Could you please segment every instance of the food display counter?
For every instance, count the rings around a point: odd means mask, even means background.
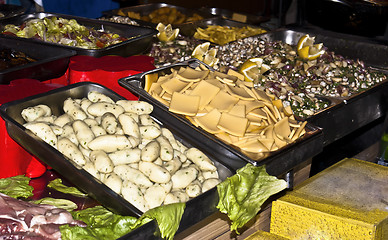
[[[142,5],[106,11],[100,19],[90,19],[45,12],[12,16],[0,20],[0,43],[7,48],[23,52],[36,61],[0,72],[0,91],[7,92],[0,100],[0,113],[2,120],[1,148],[5,151],[12,148],[12,156],[22,158],[15,162],[16,171],[0,172],[2,178],[14,175],[30,175],[41,191],[35,191],[34,199],[53,194],[47,188],[48,179],[62,179],[69,186],[74,186],[89,196],[73,199],[81,210],[101,204],[114,213],[140,219],[147,210],[170,203],[186,202],[174,239],[244,239],[259,230],[270,232],[271,203],[310,177],[312,159],[340,140],[382,118],[388,110],[387,45],[372,39],[301,26],[274,28],[268,27],[268,18],[213,8],[190,9],[161,3]],[[287,189],[267,196],[259,212],[237,233],[230,230],[233,221],[220,211],[221,194],[219,186],[238,175],[247,166],[263,169],[271,176],[285,184]],[[118,239],[161,239],[156,218],[124,235]],[[30,84],[39,89],[28,92]]]

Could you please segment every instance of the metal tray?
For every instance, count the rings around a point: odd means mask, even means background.
[[[199,21],[193,23],[193,27],[190,29],[184,29],[186,30],[183,34],[186,36],[193,36],[196,31],[197,26],[198,27],[205,28],[209,26],[221,26],[236,27],[240,28],[249,26],[253,28],[261,28],[267,31],[268,31],[268,28],[263,27],[246,23],[241,22],[223,18],[219,17],[213,17],[211,18],[210,18]]]
[[[232,10],[213,7],[201,7],[199,10],[206,13],[210,14],[216,17],[219,17],[240,22],[248,24],[257,25],[258,25],[264,22],[269,21],[269,17],[260,16],[247,13],[237,12],[232,11]]]
[[[230,145],[225,143],[206,131],[196,127],[183,117],[176,114],[170,114],[171,122],[174,122],[174,128],[183,130],[188,128],[192,129],[186,133],[197,142],[202,147],[210,146],[213,152],[223,157],[219,159],[226,165],[235,170],[239,169],[246,164],[250,163],[256,166],[262,165],[266,165],[267,173],[278,176],[288,172],[300,163],[316,155],[322,151],[322,135],[320,130],[312,125],[308,124],[306,128],[306,134],[301,138],[283,148],[269,154],[261,159],[255,160]],[[145,77],[150,74],[159,74],[168,71],[172,68],[183,66],[197,67],[201,64],[206,65],[196,59],[190,59],[190,60],[155,69],[150,71],[119,79],[119,84],[137,95],[141,98],[153,103],[168,111],[167,107],[155,99],[143,89],[144,85]]]
[[[212,14],[197,10],[198,9],[191,9],[170,4],[162,3],[150,3],[148,4],[138,5],[130,7],[121,8],[103,12],[103,16],[108,17],[117,16],[119,11],[121,11],[125,13],[130,12],[140,13],[142,17],[149,14],[155,10],[160,9],[158,8],[165,7],[174,8],[186,15],[189,16],[193,15],[195,13],[201,16],[205,19],[214,17]],[[191,33],[191,32],[195,31],[195,27],[196,26],[192,25],[198,21],[192,22],[187,22],[180,24],[172,24],[172,28],[179,28],[181,34],[188,36],[187,34]],[[155,28],[158,23],[154,23],[142,20],[140,20],[128,17],[129,18],[144,26],[149,26]]]
[[[48,80],[62,76],[67,70],[70,57],[76,55],[76,52],[70,49],[66,49],[55,46],[45,46],[39,43],[32,41],[26,41],[22,39],[14,39],[4,38],[0,36],[0,44],[1,48],[10,49],[24,53],[28,56],[33,58],[37,61],[6,69],[0,71],[0,84],[9,84],[10,80],[25,78],[30,78],[40,80]]]
[[[45,104],[51,107],[54,115],[62,114],[63,101],[69,97],[76,98],[81,98],[86,97],[89,91],[98,91],[105,94],[116,101],[123,98],[107,88],[95,83],[87,82],[82,82],[57,89],[41,94],[3,104],[0,108],[0,115],[5,120],[8,133],[19,144],[36,157],[49,165],[67,180],[112,211],[122,215],[129,215],[137,217],[141,216],[142,212],[136,208],[126,200],[96,179],[86,171],[78,168],[74,165],[62,154],[31,132],[26,130],[22,125],[24,121],[20,114],[23,108],[40,104]],[[193,130],[185,127],[179,131],[172,127],[177,124],[175,120],[169,116],[172,114],[154,104],[154,110],[151,115],[163,125],[171,130],[177,139],[187,146],[193,146],[200,149],[214,161],[219,173],[220,179],[224,180],[235,172],[226,166],[219,160],[222,156],[218,155],[212,151],[212,146],[202,147],[187,133]],[[216,186],[208,191],[188,201],[186,205],[186,209],[181,224],[181,231],[205,218],[215,212],[218,199]]]
[[[0,4],[0,12],[1,14],[0,19],[3,19],[11,17],[22,14],[25,12],[25,8],[21,6],[17,5],[9,4]]]
[[[324,145],[327,145],[366,125],[384,115],[387,110],[388,102],[388,81],[384,81],[364,91],[349,97],[332,99],[335,104],[306,119],[311,123],[322,128],[324,133]],[[308,31],[298,28],[296,29],[281,29],[260,35],[261,38],[271,41],[279,40],[292,45],[296,45],[300,37],[308,33],[316,37],[316,42],[321,42],[330,50],[338,54],[351,59],[359,59],[365,62],[365,64],[383,72],[388,73],[388,46],[375,43],[366,38],[359,37],[355,38],[354,36],[343,34],[339,34],[327,31],[314,31],[310,29]]]
[[[34,13],[30,14],[25,14],[1,20],[0,18],[0,31],[3,31],[5,25],[8,24],[20,25],[27,20],[39,18],[41,19],[47,17],[59,17],[69,19],[75,19],[80,24],[90,28],[99,29],[103,29],[109,32],[118,34],[129,39],[120,43],[116,44],[100,49],[87,49],[69,46],[32,39],[20,38],[28,42],[32,41],[37,42],[45,46],[57,46],[76,51],[78,55],[85,55],[97,57],[108,55],[119,55],[124,57],[144,53],[151,45],[153,36],[157,33],[156,29],[144,27],[120,24],[104,21],[68,15],[51,13]],[[6,35],[3,36],[12,39],[19,38]]]

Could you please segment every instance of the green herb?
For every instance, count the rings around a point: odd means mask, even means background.
[[[30,178],[23,175],[17,175],[19,176],[10,177],[2,179],[0,179],[0,192],[14,198],[27,198],[33,196],[32,190],[33,192],[34,188],[33,187],[29,185]]]
[[[217,189],[219,197],[219,201],[217,207],[221,212],[227,214],[229,218],[232,222],[231,227],[231,231],[235,230],[238,234],[238,228],[242,227],[251,219],[256,216],[264,202],[272,195],[281,191],[287,187],[286,181],[277,179],[276,177],[268,175],[265,169],[265,166],[256,167],[250,164],[249,164],[238,170],[236,174],[228,178],[224,181],[217,185]]]

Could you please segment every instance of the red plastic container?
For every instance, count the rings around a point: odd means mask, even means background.
[[[29,177],[33,178],[41,176],[46,170],[46,166],[26,151],[8,136],[4,120],[0,118],[0,178],[10,177],[24,174]],[[38,94],[63,86],[59,84],[46,84],[34,79],[21,79],[17,80],[13,80],[9,85],[0,85],[0,104]]]
[[[130,100],[134,100],[138,98],[132,94],[126,89],[122,87],[118,84],[118,79],[154,69],[154,60],[152,57],[140,55],[142,56],[120,57],[122,56],[105,56],[98,58],[87,56],[75,56],[70,59],[69,70],[69,84],[81,82],[93,82],[98,83],[112,90],[122,96]]]
[[[154,58],[146,56],[133,56],[129,57],[111,56],[106,56],[98,58],[87,56],[75,56],[70,59],[69,68],[64,75],[58,78],[49,80],[42,82],[32,79],[21,79],[12,81],[9,85],[0,85],[0,105],[4,103],[41,93],[60,87],[79,82],[96,82],[114,91],[120,95],[128,99],[133,100],[137,99],[137,97],[118,84],[118,79],[142,72],[154,69]],[[29,177],[36,178],[44,174],[48,166],[46,166],[26,151],[9,137],[5,126],[5,122],[0,117],[0,178],[10,177],[24,174]]]

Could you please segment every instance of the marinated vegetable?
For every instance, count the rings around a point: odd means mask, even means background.
[[[101,20],[113,22],[118,23],[126,24],[130,25],[139,26],[139,22],[138,24],[137,21],[131,19],[125,16],[114,16],[110,17],[104,17],[98,18]]]
[[[88,49],[99,49],[128,40],[126,38],[114,33],[105,32],[104,30],[98,30],[81,25],[74,19],[68,19],[53,17],[49,18],[35,19],[28,20],[19,26],[9,24],[4,27],[3,34],[7,34],[24,38],[33,38],[48,42]]]
[[[196,39],[182,36],[178,35],[175,41],[166,42],[162,42],[158,40],[154,42],[150,51],[148,55],[155,58],[155,65],[160,66],[167,65],[169,64],[187,60],[191,58],[191,55],[196,46],[202,42]]]
[[[263,39],[258,36],[253,36],[234,41],[221,46],[219,45],[209,46],[216,52],[215,56],[207,54],[217,61],[212,67],[221,72],[225,73],[230,69],[241,72],[247,80],[252,81],[257,88],[264,89],[267,93],[275,95],[291,107],[295,115],[305,119],[330,106],[330,99],[348,97],[365,90],[387,79],[386,75],[367,66],[361,61],[357,59],[353,60],[337,54],[319,43],[314,45],[309,39],[313,36],[302,36],[298,45],[292,45],[279,41],[271,41]],[[195,39],[179,36],[176,41],[167,43],[155,42],[149,55],[155,58],[155,64],[159,66],[186,60],[192,57],[197,57],[195,49],[202,43]],[[206,53],[198,58],[203,60]],[[307,49],[310,55],[303,53]],[[310,45],[314,50],[310,52]],[[298,47],[300,52],[301,57],[298,53]]]
[[[263,40],[258,36],[238,40],[223,46],[214,46],[218,51],[217,57],[220,59],[218,65],[220,71],[226,71],[229,69],[239,70],[252,57],[260,60],[267,68],[264,74],[258,74],[256,78],[252,80],[256,87],[264,88],[267,92],[275,95],[280,99],[289,103],[296,114],[305,118],[329,106],[330,102],[321,97],[337,97],[335,98],[347,97],[365,90],[387,79],[387,76],[366,66],[363,61],[348,59],[329,50],[323,47],[324,52],[320,52],[320,56],[313,60],[304,59],[300,57],[297,52],[297,46],[287,44],[281,41],[271,41]]]
[[[252,27],[248,26],[240,27],[222,26],[214,25],[210,25],[205,28],[198,27],[194,35],[195,38],[204,40],[212,42],[216,44],[223,45],[236,40],[264,33],[267,31],[263,29],[258,27]]]
[[[0,70],[5,70],[10,68],[24,65],[36,61],[36,59],[30,57],[24,53],[19,51],[17,51],[10,49],[1,49],[0,52]]]
[[[153,11],[147,15],[142,15],[139,13],[131,11],[126,12],[126,13],[122,10],[118,10],[118,15],[123,16],[127,16],[131,18],[145,21],[157,24],[158,23],[162,23],[166,25],[169,24],[181,24],[187,22],[202,20],[203,18],[202,16],[196,13],[194,13],[191,15],[187,15],[181,12],[175,8],[173,7],[162,7]]]

